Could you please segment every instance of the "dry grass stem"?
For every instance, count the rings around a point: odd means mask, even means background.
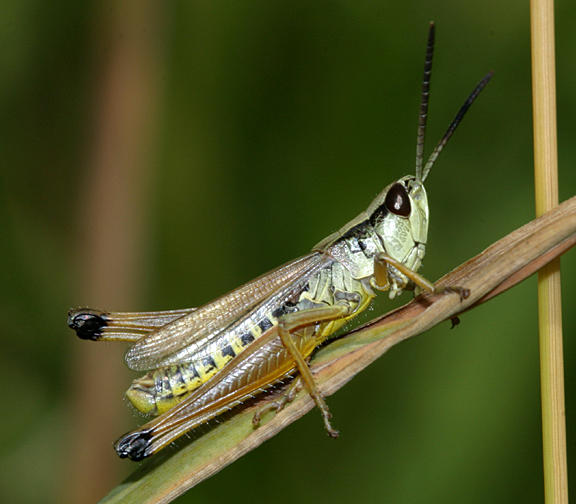
[[[562,315],[560,273],[560,261],[552,261],[538,273],[538,298],[543,444],[545,501],[549,504],[568,504],[568,493],[564,393],[564,375],[562,333]],[[557,154],[554,20],[554,0],[531,0],[531,7],[533,109],[536,216],[541,215],[558,204],[558,177]]]

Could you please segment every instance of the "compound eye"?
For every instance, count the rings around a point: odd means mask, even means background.
[[[391,187],[386,196],[384,204],[389,211],[397,215],[404,217],[409,217],[411,210],[411,206],[408,194],[404,186],[400,183],[396,183]]]

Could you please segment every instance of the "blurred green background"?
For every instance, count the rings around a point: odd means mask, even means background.
[[[107,404],[91,406],[91,394],[76,382],[86,352],[96,352],[103,376],[123,367],[122,359],[112,346],[78,342],[64,324],[68,307],[96,303],[108,309],[165,309],[199,305],[300,254],[359,212],[390,181],[413,171],[418,103],[428,20],[438,23],[427,148],[428,153],[476,82],[491,68],[496,74],[439,160],[427,182],[432,218],[424,274],[432,281],[534,216],[528,2],[387,1],[95,2],[3,1],[0,7],[0,140],[3,171],[0,199],[2,285],[0,379],[7,386],[0,426],[0,502],[82,502],[69,487],[92,484],[100,497],[136,466],[130,462],[117,463],[111,444],[115,437],[142,421],[123,404],[119,389],[102,390]],[[461,326],[451,331],[448,323],[394,349],[329,400],[341,438],[335,442],[326,437],[317,411],[308,415],[272,440],[180,498],[177,502],[379,502],[402,503],[457,502],[539,502],[543,501],[535,280],[531,280],[463,317]],[[132,277],[121,279],[123,269],[97,278],[112,292],[128,281],[121,307],[90,291],[90,261],[99,262],[93,242],[113,249],[127,233],[111,237],[85,220],[115,210],[103,194],[94,196],[92,172],[109,158],[97,154],[99,130],[123,143],[105,124],[122,106],[103,113],[101,95],[118,48],[134,38],[139,52],[120,55],[119,62],[136,61],[144,73],[134,74],[129,63],[115,69],[124,76],[116,99],[122,104],[143,93],[146,112],[134,120],[140,156],[123,184],[103,186],[139,208],[132,220],[136,228]],[[557,70],[561,200],[575,194],[576,37],[574,1],[557,1]],[[563,260],[566,399],[569,460],[574,456],[575,425],[576,331],[576,262],[573,250]],[[105,448],[106,477],[91,465],[91,453],[82,452],[87,436],[75,436],[74,421],[83,415],[103,422],[112,415],[122,415],[111,437],[95,431],[89,440]],[[364,320],[391,306],[384,298]],[[126,389],[131,376],[125,374],[118,386]],[[146,75],[154,84],[147,89],[139,75]],[[573,490],[576,476],[573,462],[570,473]]]

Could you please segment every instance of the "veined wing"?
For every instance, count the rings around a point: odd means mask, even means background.
[[[135,370],[144,371],[182,362],[190,362],[199,349],[208,345],[229,327],[243,320],[248,320],[250,315],[257,306],[260,310],[264,306],[268,309],[276,303],[282,302],[291,297],[301,284],[305,283],[309,276],[322,267],[330,259],[319,253],[313,253],[288,263],[247,283],[231,292],[160,328],[149,335],[139,340],[135,344],[126,354],[126,361],[129,367]]]

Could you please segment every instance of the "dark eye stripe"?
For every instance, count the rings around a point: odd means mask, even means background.
[[[391,187],[386,196],[384,204],[389,211],[397,215],[404,217],[409,217],[411,210],[411,206],[408,194],[404,186],[400,183],[396,183]]]

